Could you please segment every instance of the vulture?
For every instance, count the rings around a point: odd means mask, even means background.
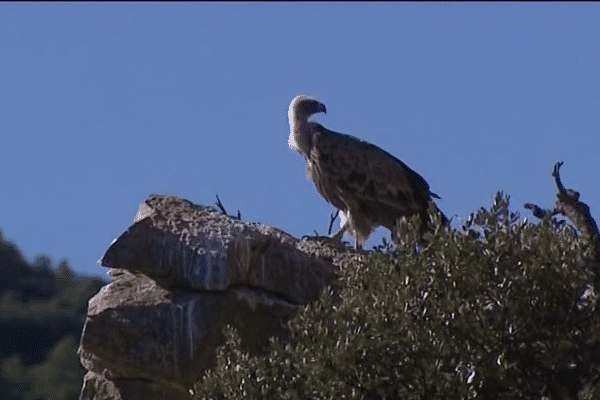
[[[346,232],[355,237],[355,250],[360,251],[364,242],[376,227],[383,226],[391,231],[393,240],[398,220],[416,214],[421,218],[421,237],[425,231],[429,220],[428,207],[432,203],[446,225],[449,221],[433,202],[432,198],[441,198],[431,191],[427,182],[418,174],[394,156],[377,146],[353,136],[332,131],[308,119],[315,113],[326,112],[326,106],[316,99],[302,95],[294,97],[289,107],[288,116],[290,127],[289,146],[300,153],[305,159],[307,164],[307,176],[311,178],[321,196],[340,211],[341,228],[331,239],[341,242],[342,235]]]

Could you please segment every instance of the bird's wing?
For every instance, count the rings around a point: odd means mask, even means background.
[[[313,163],[319,163],[323,169],[327,169],[333,176],[338,175],[338,190],[354,196],[359,202],[366,204],[378,203],[404,213],[409,210],[417,211],[427,207],[428,201],[431,195],[427,182],[418,174],[397,158],[377,146],[354,137],[329,130],[313,122],[313,144],[310,157]],[[340,197],[344,198],[344,194],[340,193]]]

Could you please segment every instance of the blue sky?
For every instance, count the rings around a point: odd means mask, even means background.
[[[511,196],[512,209],[532,218],[522,205],[529,201],[550,208],[557,192],[550,174],[555,161],[565,161],[561,175],[566,186],[578,190],[596,218],[600,217],[600,67],[600,3],[368,3],[260,3],[252,4],[194,3],[0,3],[0,228],[4,236],[18,244],[28,259],[44,252],[56,261],[65,256],[78,272],[104,275],[105,270],[96,263],[110,243],[132,223],[138,205],[151,193],[173,194],[197,203],[213,205],[217,193],[230,213],[240,210],[243,220],[271,224],[299,237],[313,232],[326,233],[331,209],[305,177],[305,161],[288,147],[287,106],[296,94],[312,95],[326,104],[329,113],[315,118],[327,128],[363,138],[389,151],[422,175],[442,198],[437,205],[457,223],[482,206],[489,207],[493,193],[502,189]],[[382,227],[368,244],[377,243],[386,232]]]

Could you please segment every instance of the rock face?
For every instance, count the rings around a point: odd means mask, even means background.
[[[222,327],[232,324],[240,333],[243,346],[252,354],[260,353],[272,335],[283,341],[288,340],[287,321],[300,306],[315,300],[326,286],[336,286],[336,269],[351,256],[313,241],[300,241],[281,231],[265,225],[245,223],[211,207],[197,205],[175,197],[152,195],[140,206],[132,226],[113,242],[100,261],[103,266],[110,268],[111,282],[91,299],[78,353],[82,364],[88,371],[85,377],[80,399],[191,399],[190,388],[215,361],[215,350],[222,342]]]

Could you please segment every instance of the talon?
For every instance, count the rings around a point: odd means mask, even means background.
[[[309,235],[305,235],[301,237],[301,240],[321,241],[330,246],[343,249],[344,251],[348,251],[350,248],[348,242],[340,240],[342,236],[339,233],[333,236]]]

